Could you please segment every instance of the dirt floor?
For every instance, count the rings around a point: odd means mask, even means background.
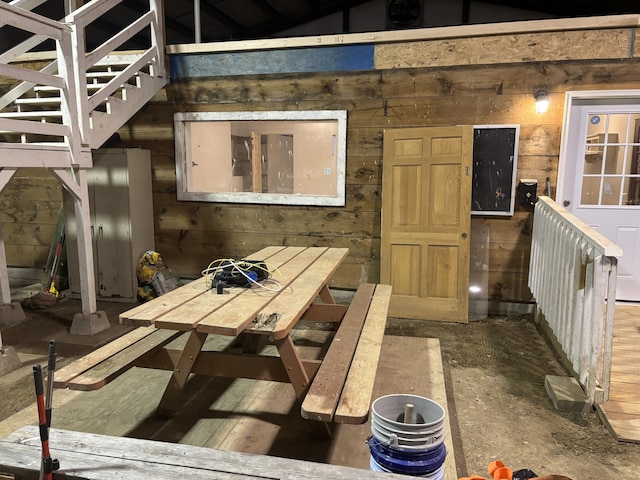
[[[640,444],[619,443],[608,432],[595,413],[581,414],[557,412],[544,389],[544,376],[566,374],[540,330],[529,317],[500,317],[471,322],[467,325],[394,319],[388,321],[387,335],[434,337],[440,340],[448,399],[447,409],[451,420],[458,477],[474,473],[485,475],[487,463],[499,458],[514,470],[528,468],[540,475],[555,473],[565,475],[575,480],[635,480],[640,469]],[[25,310],[28,320],[19,325],[2,330],[4,344],[13,346],[33,362],[46,363],[47,339],[63,327],[68,329],[71,322],[69,312],[79,311],[79,301],[67,300],[47,310]],[[33,403],[33,380],[29,374],[14,372],[0,377],[0,421]],[[61,366],[92,350],[98,340],[87,339],[86,344],[59,343],[59,354],[62,359]],[[131,306],[111,303],[99,304],[113,320],[118,312]],[[407,351],[407,360],[411,361],[411,353]]]

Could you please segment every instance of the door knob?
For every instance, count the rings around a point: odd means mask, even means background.
[[[566,207],[570,206],[571,202],[568,200],[564,200],[563,202],[563,206]]]
[[[464,231],[461,235],[462,238],[465,239],[467,238],[467,233],[465,232]]]

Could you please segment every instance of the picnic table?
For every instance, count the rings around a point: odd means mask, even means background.
[[[56,372],[54,387],[84,390],[100,388],[133,366],[172,370],[172,374],[158,407],[159,412],[170,414],[180,406],[185,386],[191,374],[287,382],[291,384],[301,405],[301,413],[304,418],[323,422],[348,423],[364,423],[368,416],[391,292],[389,285],[362,284],[349,305],[337,305],[328,286],[330,279],[348,254],[347,248],[273,246],[264,248],[244,260],[265,262],[277,283],[218,289],[207,275],[121,314],[119,322],[139,327]],[[335,334],[325,355],[320,359],[303,359],[290,334],[302,318],[336,324]],[[204,347],[208,336],[213,334],[231,337],[244,343],[240,352],[210,350]],[[181,349],[165,347],[180,335],[188,336]],[[277,349],[277,355],[262,355],[261,347],[271,341]]]

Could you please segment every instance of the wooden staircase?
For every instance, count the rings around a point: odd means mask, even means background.
[[[92,167],[91,150],[99,148],[166,84],[162,0],[147,0],[148,8],[135,21],[93,50],[86,51],[86,28],[124,0],[92,0],[58,21],[46,18],[31,11],[48,0],[15,0],[9,3],[0,2],[0,28],[7,25],[31,34],[28,39],[0,54],[0,76],[15,80],[15,87],[0,97],[0,191],[6,186],[17,169],[25,167],[46,167],[60,180],[66,190],[73,196],[78,236],[78,245],[82,291],[82,314],[78,321],[78,333],[92,334],[109,327],[96,311],[96,298],[89,218],[89,207],[86,170]],[[45,41],[52,41],[56,47],[51,62],[37,72],[20,61],[31,54]],[[11,304],[2,229],[0,224],[0,306]],[[122,51],[124,45],[134,37],[147,43],[144,49],[133,51]],[[0,307],[0,326],[3,312]],[[90,322],[87,329],[83,323]]]

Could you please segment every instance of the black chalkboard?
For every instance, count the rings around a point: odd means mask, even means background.
[[[513,215],[514,212],[518,145],[519,131],[519,125],[484,125],[482,126],[474,126],[473,160],[472,197],[471,213],[477,215]]]

